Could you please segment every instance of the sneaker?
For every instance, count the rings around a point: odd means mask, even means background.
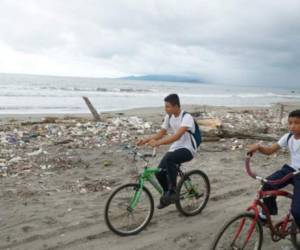
[[[165,203],[161,202],[157,205],[157,209],[162,209],[170,205],[172,203]]]
[[[165,201],[172,203],[176,203],[175,202],[177,198],[177,193],[173,191],[168,191],[165,196],[164,198],[164,202]]]
[[[266,215],[262,212],[259,212],[259,218],[258,216],[259,221],[263,224],[261,225],[265,225],[267,223],[267,219]]]
[[[164,195],[162,196],[161,196],[159,204],[157,205],[157,209],[162,209],[170,205],[172,203],[165,201],[165,195]]]
[[[170,192],[168,191],[167,193],[163,195],[160,199],[160,203],[158,204],[157,209],[161,209],[166,207],[170,205],[171,204],[175,203],[175,202],[177,198],[177,194],[174,192]]]

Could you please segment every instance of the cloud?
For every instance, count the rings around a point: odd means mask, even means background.
[[[10,58],[0,56],[0,72],[9,72],[110,77],[137,74],[169,74],[198,76],[212,82],[222,83],[279,85],[284,84],[297,85],[300,77],[300,50],[297,46],[300,42],[300,0],[258,1],[233,0],[223,1],[207,1],[189,0],[182,2],[167,0],[163,1],[153,0],[138,1],[134,0],[122,1],[70,0],[66,1],[48,0],[41,1],[31,0],[24,2],[3,0],[0,5],[0,52],[8,53]]]

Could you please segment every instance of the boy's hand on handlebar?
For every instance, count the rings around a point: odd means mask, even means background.
[[[260,144],[252,144],[251,146],[250,144],[248,151],[247,150],[247,155],[250,155],[251,156],[259,150]]]
[[[145,139],[140,139],[136,141],[136,145],[139,146],[143,145],[147,143],[147,140]]]
[[[148,144],[149,145],[152,147],[158,147],[160,145],[159,142],[159,141],[153,139],[149,141]]]

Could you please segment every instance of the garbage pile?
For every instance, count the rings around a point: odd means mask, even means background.
[[[135,141],[138,136],[155,132],[161,124],[154,124],[142,118],[135,116],[126,117],[120,116],[107,118],[100,122],[95,122],[85,118],[67,117],[63,118],[51,117],[47,117],[39,122],[15,122],[8,124],[2,124],[0,128],[0,176],[8,176],[21,175],[29,173],[40,174],[51,174],[55,171],[77,167],[87,167],[88,163],[83,161],[80,156],[76,151],[80,149],[98,149],[108,147],[114,144],[119,145]],[[261,109],[243,109],[237,110],[215,109],[209,112],[197,112],[196,118],[203,132],[204,141],[209,137],[214,139],[210,141],[220,141],[224,143],[224,138],[231,143],[224,145],[232,150],[242,149],[246,146],[240,141],[246,139],[265,140],[269,141],[276,140],[283,134],[287,132],[287,113],[284,113],[281,120],[278,119],[278,114],[275,109],[259,108]]]
[[[105,147],[115,143],[120,144],[130,141],[134,141],[136,136],[147,133],[151,133],[153,129],[151,123],[145,121],[141,118],[134,116],[129,117],[113,117],[100,122],[94,122],[88,119],[80,118],[63,118],[47,117],[40,122],[16,122],[9,124],[1,124],[0,131],[0,176],[11,176],[29,173],[33,172],[37,174],[42,174],[41,171],[48,173],[55,170],[76,167],[86,167],[87,163],[83,162],[79,155],[77,154],[76,149],[92,149]]]
[[[245,110],[238,111],[224,112],[224,110],[208,112],[203,114],[197,118],[198,123],[202,129],[205,135],[211,135],[222,136],[222,132],[232,132],[236,134],[250,134],[254,135],[259,134],[267,134],[275,136],[278,136],[287,131],[287,114],[280,120],[278,120],[278,115],[276,111],[272,109],[258,109],[260,110],[253,109]]]
[[[281,118],[278,114],[278,111],[273,108],[245,109],[240,108],[232,110],[217,109],[209,112],[196,112],[196,119],[202,131],[204,141],[219,141],[221,150],[244,150],[250,144],[255,142],[264,141],[267,143],[276,141],[284,134],[288,132],[287,121],[288,112],[284,112]]]
[[[106,190],[110,191],[112,190],[111,186],[116,182],[114,180],[110,180],[105,178],[98,180],[85,179],[81,180],[77,180],[77,185],[75,185],[71,186],[73,190],[72,191],[78,192],[84,194],[84,193],[101,191]]]

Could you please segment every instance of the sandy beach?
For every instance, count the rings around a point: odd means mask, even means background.
[[[276,105],[264,108],[250,107],[236,108],[204,106],[184,106],[183,108],[195,116],[203,130],[204,140],[194,160],[184,165],[183,169],[202,169],[208,176],[211,183],[211,196],[206,208],[199,215],[192,217],[183,217],[173,205],[161,210],[155,209],[153,217],[147,228],[138,235],[127,237],[120,237],[111,232],[105,224],[103,215],[105,203],[112,190],[123,184],[133,181],[133,176],[142,169],[143,162],[133,162],[124,145],[131,143],[138,137],[155,132],[160,127],[164,114],[163,108],[147,108],[101,114],[101,122],[94,122],[89,114],[72,116],[68,115],[40,115],[0,116],[0,250],[100,250],[110,250],[197,249],[206,250],[223,223],[238,213],[244,211],[254,198],[259,183],[247,176],[244,167],[245,153],[247,145],[261,140],[265,143],[274,142],[287,132],[286,119],[288,111],[300,107],[299,103],[285,104],[282,114]],[[274,156],[255,155],[252,168],[265,177],[290,160],[287,152],[282,151]],[[285,240],[275,243],[270,240],[268,229],[264,228],[263,250],[286,250],[293,249],[290,240]],[[155,167],[168,147],[164,146],[158,149],[158,155],[152,162]],[[201,123],[201,120],[214,120],[217,125]],[[279,201],[286,210],[289,205],[284,201]],[[156,206],[159,198],[157,194],[153,193]]]

